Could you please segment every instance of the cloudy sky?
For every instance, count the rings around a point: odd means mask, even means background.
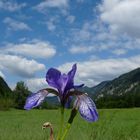
[[[75,78],[76,84],[83,83],[88,86],[92,86],[97,84],[102,81],[113,79],[121,74],[140,67],[140,0],[39,0],[0,0],[0,72],[0,76],[4,77],[11,88],[14,88],[17,81],[24,81],[31,90],[34,91],[46,86],[45,77],[46,72],[50,67],[54,67],[66,72],[70,69],[73,64],[77,62],[78,70]]]

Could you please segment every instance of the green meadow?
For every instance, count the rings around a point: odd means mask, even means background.
[[[140,140],[140,110],[139,108],[136,108],[132,109],[107,109],[99,110],[99,120],[95,123],[89,123],[82,119],[79,114],[77,115],[66,139],[67,140]],[[59,119],[60,115],[58,110],[33,110],[29,111],[19,110],[12,110],[8,111],[0,111],[0,140],[49,140],[48,135],[49,137],[49,130],[50,129],[42,130],[42,124],[45,122],[51,122],[55,131],[55,135],[57,133],[59,126]],[[66,115],[65,120],[67,120],[70,112],[69,110],[66,110]]]

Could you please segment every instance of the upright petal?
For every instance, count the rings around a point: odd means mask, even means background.
[[[88,121],[91,122],[99,120],[98,119],[98,115],[95,104],[94,103],[90,97],[89,97],[85,94],[81,95],[79,95],[77,101],[76,99],[76,103],[75,103],[78,107],[80,114],[82,117],[83,118]]]
[[[58,70],[53,68],[49,69],[46,75],[46,80],[50,86],[51,86],[57,89],[60,94],[61,95],[59,95],[62,100],[64,99],[66,94],[67,94],[70,89],[74,89],[75,87],[75,89],[83,86],[83,84],[78,86],[75,86],[74,83],[74,78],[77,68],[76,64],[75,63],[72,67],[72,69],[66,74],[60,74],[62,73]]]
[[[75,63],[72,67],[72,68],[68,73],[69,77],[73,80],[77,69],[77,65]]]
[[[68,81],[68,75],[64,74],[63,73],[60,77],[60,80],[59,78],[58,82],[60,86],[60,90],[59,88],[61,94],[63,95],[65,93],[65,89]]]
[[[41,90],[36,93],[31,94],[27,99],[25,104],[24,109],[29,110],[40,105],[44,100],[45,98],[49,93],[45,90]]]
[[[58,82],[61,76],[61,72],[59,70],[52,68],[50,68],[47,73],[46,76],[46,80],[50,86],[51,86],[57,89],[60,89],[60,86],[59,82]]]
[[[76,64],[75,63],[72,67],[72,69],[68,72],[67,76],[68,74],[68,79],[65,89],[65,93],[67,90],[71,90],[69,89],[74,88],[74,78],[77,68]]]
[[[50,86],[54,87],[55,88],[59,91],[60,94],[63,94],[66,86],[67,85],[68,77],[66,74],[61,74],[61,72],[59,70],[52,68],[50,69],[49,69],[46,75],[46,80]]]

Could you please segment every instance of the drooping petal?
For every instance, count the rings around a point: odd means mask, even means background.
[[[52,88],[47,88],[43,89],[46,90],[46,91],[57,96],[59,96],[59,95],[58,91]]]
[[[80,114],[82,117],[83,118],[88,121],[91,122],[99,120],[98,119],[98,115],[97,111],[96,106],[92,99],[85,94],[78,96],[78,99],[77,99],[75,104],[77,105],[79,110]]]
[[[44,100],[45,98],[49,93],[45,90],[41,90],[36,93],[31,94],[27,99],[25,104],[24,109],[29,110],[40,105]]]

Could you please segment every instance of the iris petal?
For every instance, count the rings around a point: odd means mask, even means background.
[[[69,75],[70,80],[73,80],[77,69],[77,67],[75,63],[72,67],[72,68],[68,73],[68,77]]]
[[[67,76],[68,74],[68,80],[65,88],[65,92],[71,89],[72,88],[74,88],[74,78],[77,68],[76,64],[75,63],[72,67],[72,69],[68,72]]]
[[[51,86],[59,90],[61,89],[61,86],[59,82],[58,82],[61,76],[61,72],[59,70],[52,68],[50,68],[47,73],[46,76],[46,81],[48,82],[49,86]]]
[[[74,78],[76,71],[77,68],[75,63],[72,68],[68,73],[69,74],[60,74],[62,73],[58,70],[53,68],[49,69],[46,75],[46,81],[47,81],[49,85],[57,89],[62,95],[72,88],[74,88]]]
[[[45,90],[41,90],[36,93],[31,94],[27,99],[25,104],[24,109],[29,110],[40,105],[44,100],[45,98],[48,94],[49,93]]]
[[[60,90],[59,88],[61,94],[63,95],[65,93],[65,89],[68,81],[68,75],[64,74],[63,73],[60,77],[60,80],[59,78],[58,82],[60,86]]]
[[[99,120],[98,119],[98,115],[95,104],[94,103],[91,98],[84,94],[85,95],[80,95],[78,101],[80,103],[78,103],[80,115],[83,116],[81,117],[88,121],[91,122]]]

